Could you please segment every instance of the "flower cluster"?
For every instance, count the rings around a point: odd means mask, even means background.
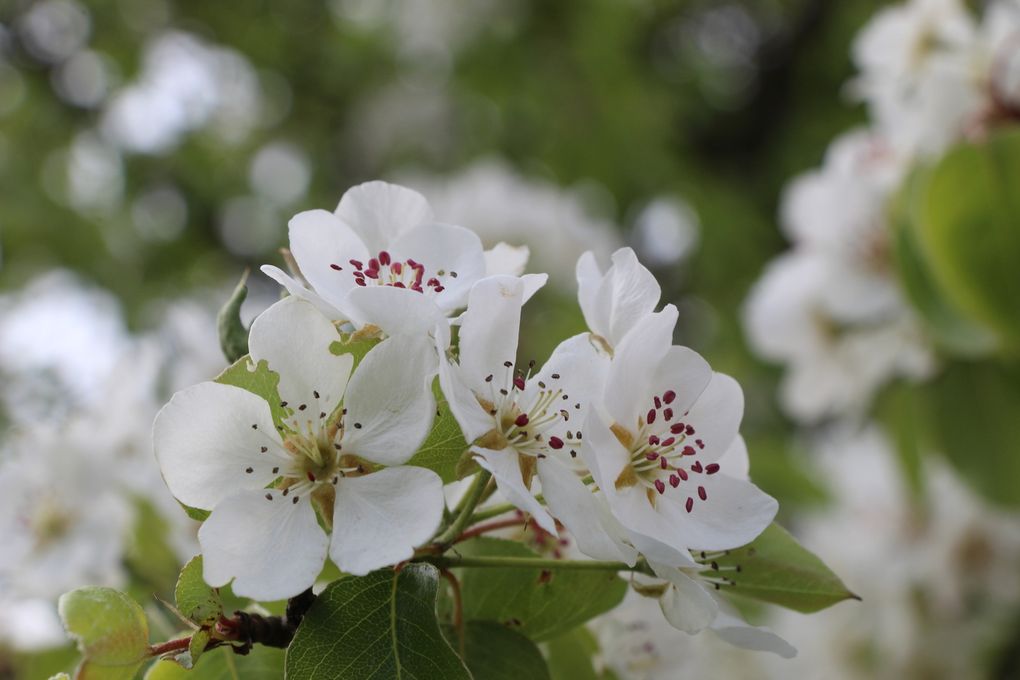
[[[234,592],[266,601],[294,596],[313,585],[328,556],[343,572],[359,575],[446,547],[445,494],[437,472],[409,463],[432,428],[437,414],[435,382],[463,435],[466,451],[461,467],[477,476],[467,494],[477,500],[490,480],[498,493],[553,539],[567,531],[585,556],[633,565],[643,559],[659,578],[638,587],[658,598],[668,622],[687,633],[733,624],[712,593],[729,581],[704,564],[704,554],[745,545],[767,528],[778,504],[747,480],[747,451],[738,432],[743,410],[742,392],[733,378],[714,372],[701,356],[672,342],[678,311],[670,304],[658,311],[660,287],[630,249],[618,250],[604,272],[590,252],[577,262],[578,300],[589,330],[562,341],[541,367],[517,359],[522,307],[546,281],[545,275],[522,275],[527,253],[503,244],[486,253],[473,231],[435,221],[424,198],[407,188],[373,181],[347,191],[335,212],[313,211],[298,214],[290,223],[291,274],[271,266],[263,269],[291,293],[257,317],[249,332],[249,370],[268,370],[277,382],[272,400],[227,383],[208,382],[180,391],[158,415],[154,429],[155,452],[170,492],[185,505],[211,512],[200,531],[206,581],[217,587],[232,581]],[[787,654],[790,647],[764,630],[747,627],[734,641]],[[354,338],[372,346],[362,357],[344,348]]]

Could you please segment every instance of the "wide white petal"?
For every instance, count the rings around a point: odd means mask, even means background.
[[[660,607],[667,621],[675,628],[689,634],[695,634],[711,625],[717,616],[719,608],[714,598],[696,581],[678,569],[664,565],[652,563],[653,568],[657,575],[669,581],[670,585],[659,599]]]
[[[710,628],[715,634],[728,643],[741,648],[756,651],[765,651],[774,653],[786,660],[797,656],[797,650],[785,640],[767,628],[751,626],[729,611],[729,607],[720,602],[720,610]]]
[[[342,312],[344,297],[356,285],[353,276],[354,267],[349,260],[366,261],[369,254],[365,244],[349,227],[326,210],[313,210],[300,213],[289,221],[290,248],[302,275],[322,298]]]
[[[530,249],[526,246],[512,246],[503,242],[499,242],[492,248],[484,252],[486,271],[486,276],[500,275],[520,276],[524,271],[530,256]]]
[[[415,291],[391,286],[357,287],[349,292],[345,302],[345,307],[358,327],[367,324],[375,325],[388,335],[426,336],[441,321],[446,322],[446,313],[436,305],[433,299]]]
[[[330,557],[343,572],[358,575],[408,559],[412,556],[415,548],[428,540],[438,528],[444,508],[443,484],[437,474],[427,469],[408,466],[401,466],[382,470],[360,477],[342,478],[336,486],[332,539],[329,550]]]
[[[633,565],[638,553],[624,542],[625,531],[611,514],[604,498],[596,495],[585,486],[578,475],[561,462],[553,458],[538,460],[538,475],[541,482],[544,499],[555,517],[564,524],[574,538],[579,549],[588,556],[594,559],[623,561]]]
[[[426,338],[391,337],[378,344],[363,358],[350,382],[344,404],[347,412],[344,418],[343,451],[383,465],[398,465],[408,460],[425,438],[432,424],[436,408],[431,386],[435,373],[435,350]]]
[[[713,372],[706,360],[693,350],[680,346],[670,347],[653,380],[651,395],[663,396],[667,391],[675,391],[674,401],[668,405],[675,415],[675,420],[681,420],[683,416],[703,393],[712,380]],[[654,402],[646,406],[653,406]]]
[[[538,274],[526,274],[520,277],[523,284],[522,299],[522,304],[527,302],[548,282],[548,275],[543,272]]]
[[[352,187],[343,195],[335,212],[336,216],[358,234],[373,255],[388,248],[392,242],[405,232],[419,225],[433,221],[432,211],[424,197],[416,191],[401,186],[379,181],[371,181]]]
[[[468,307],[460,327],[460,348],[459,367],[465,383],[478,393],[486,393],[489,388],[484,378],[490,375],[494,376],[494,384],[501,386],[509,382],[506,377],[511,369],[505,366],[506,362],[515,363],[523,298],[523,284],[519,278],[505,276],[487,277],[476,283],[469,294]]]
[[[644,415],[652,405],[653,388],[657,381],[661,363],[672,346],[672,337],[678,314],[674,305],[667,305],[661,312],[649,314],[642,318],[615,350],[615,354],[607,380],[604,400],[605,408],[615,421],[631,429],[636,428],[638,415]]]
[[[466,303],[469,290],[474,283],[485,275],[485,259],[481,242],[476,233],[462,227],[443,224],[429,224],[419,226],[406,232],[393,242],[391,249],[394,257],[399,260],[413,259],[425,266],[425,277],[436,277],[445,289],[435,297],[436,304],[441,308],[448,311],[463,307]]]
[[[739,385],[733,378],[721,373],[714,373],[710,382],[684,417],[684,421],[696,429],[690,438],[703,444],[696,458],[704,464],[715,461],[729,449],[738,432],[743,413],[744,400],[742,391]]]
[[[546,510],[524,484],[519,462],[519,454],[512,449],[494,450],[477,447],[472,447],[479,465],[490,472],[495,480],[498,488],[508,501],[521,510],[531,515],[539,526],[554,536],[558,535],[555,522]]]
[[[578,298],[580,307],[588,328],[597,334],[601,334],[595,327],[604,329],[607,324],[598,315],[601,310],[595,304],[596,295],[603,279],[603,275],[597,263],[595,256],[592,251],[587,251],[579,257],[576,267],[576,277],[578,285]]]
[[[598,412],[590,410],[583,424],[583,439],[581,449],[581,454],[596,483],[609,497],[616,494],[615,482],[631,460],[630,452],[622,445]]]
[[[778,502],[750,482],[733,478],[721,473],[711,475],[691,473],[689,482],[685,482],[676,490],[670,490],[657,505],[660,513],[683,539],[688,548],[698,550],[726,550],[746,545],[756,538],[773,520],[778,509]],[[685,490],[694,501],[692,511],[688,513],[684,504],[679,501]],[[695,490],[699,485],[705,488],[707,500],[700,500]]]
[[[749,457],[746,442],[742,436],[738,435],[727,450],[716,462],[720,467],[720,473],[736,479],[744,480],[748,480],[749,474]]]
[[[470,443],[492,430],[496,425],[494,418],[480,404],[473,390],[463,381],[460,367],[449,362],[444,350],[440,348],[439,376],[441,389],[449,407],[461,428],[466,441]]]
[[[284,287],[290,295],[310,302],[323,314],[332,321],[344,321],[348,320],[346,316],[316,293],[303,285],[278,267],[271,265],[263,265],[260,270],[266,275]]]
[[[172,494],[185,505],[210,510],[225,497],[241,489],[259,489],[277,477],[271,469],[286,461],[282,452],[282,443],[274,424],[268,403],[260,397],[238,387],[209,382],[205,382],[176,393],[157,415],[153,431],[154,451],[165,481]]]
[[[603,279],[595,295],[596,317],[601,328],[592,330],[606,338],[614,347],[620,343],[628,332],[633,329],[639,320],[653,311],[659,300],[661,291],[657,281],[648,269],[641,265],[632,248],[621,248],[612,255],[612,265]]]
[[[331,344],[340,340],[338,332],[331,322],[308,302],[292,296],[275,303],[254,320],[250,331],[249,342],[250,355],[255,362],[266,360],[270,369],[279,374],[278,392],[281,398],[294,412],[294,418],[302,423],[306,418],[316,421],[321,413],[330,414],[343,398],[353,364],[353,357],[349,354],[335,355],[330,350]]]
[[[229,496],[219,503],[199,531],[199,540],[202,548],[205,580],[210,586],[221,587],[233,579],[232,590],[237,595],[264,601],[277,600],[295,596],[311,586],[322,569],[328,548],[328,538],[318,523],[309,498],[284,497],[278,490],[248,490]]]

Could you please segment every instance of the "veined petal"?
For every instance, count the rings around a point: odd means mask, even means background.
[[[205,582],[214,587],[221,587],[233,579],[232,590],[237,595],[265,601],[294,597],[312,585],[322,568],[328,550],[328,538],[319,525],[308,497],[284,497],[278,490],[245,490],[222,500],[199,530],[199,540],[202,548]]]
[[[575,540],[579,549],[588,556],[594,559],[623,561],[633,565],[637,558],[637,552],[623,541],[625,531],[613,517],[603,497],[597,496],[582,483],[580,477],[563,463],[555,458],[545,458],[538,461],[537,469],[545,501],[555,517],[565,525]]]
[[[629,428],[636,427],[638,416],[643,414],[656,383],[661,363],[672,347],[672,337],[678,314],[674,305],[667,305],[661,312],[649,314],[642,318],[616,349],[611,369],[607,378],[604,400],[605,408],[615,421]]]
[[[390,337],[374,347],[362,360],[350,383],[344,403],[347,412],[344,418],[343,451],[383,465],[399,465],[410,458],[427,435],[433,421],[436,406],[431,387],[435,372],[435,350],[426,338]]]
[[[353,358],[350,354],[336,355],[330,351],[330,345],[341,338],[334,325],[310,303],[295,297],[289,297],[274,304],[254,320],[250,331],[249,342],[250,355],[254,361],[267,360],[270,369],[279,374],[278,390],[281,398],[293,410],[295,419],[302,420],[306,417],[315,420],[321,413],[330,414],[342,399],[353,364]]]
[[[347,321],[346,316],[316,293],[303,285],[278,267],[271,265],[262,265],[261,270],[264,274],[284,287],[290,295],[310,302],[324,315],[332,321]]]
[[[438,307],[433,299],[415,291],[391,286],[372,286],[370,287],[358,287],[350,291],[346,299],[345,306],[357,325],[373,324],[381,329],[386,335],[426,336],[439,321],[446,322],[446,313]]]
[[[612,265],[602,280],[594,296],[595,316],[600,328],[591,329],[606,338],[614,347],[620,343],[628,332],[633,329],[639,320],[652,312],[659,301],[661,290],[655,278],[648,269],[641,265],[632,248],[621,248],[612,255]]]
[[[420,193],[405,187],[380,181],[371,181],[353,187],[344,193],[334,214],[358,235],[373,254],[386,249],[402,234],[419,225],[433,221],[432,211],[426,200]]]
[[[696,581],[678,569],[655,563],[650,564],[658,576],[669,581],[670,585],[659,599],[660,607],[667,621],[675,628],[689,634],[695,634],[711,625],[719,612],[719,606],[713,597]]]
[[[342,312],[345,296],[355,285],[351,260],[364,262],[368,256],[368,250],[360,238],[345,224],[326,210],[312,210],[299,213],[289,221],[289,234],[290,248],[302,275],[322,298]]]
[[[465,383],[477,393],[484,394],[489,390],[484,378],[493,374],[498,384],[509,382],[503,378],[511,369],[505,367],[505,362],[515,362],[517,350],[521,311],[523,303],[523,282],[516,277],[496,276],[483,279],[476,283],[469,294],[468,308],[463,317],[460,329],[460,350],[459,367]]]
[[[705,490],[705,499],[697,499],[693,504],[691,512],[687,512],[676,494],[667,494],[660,498],[657,506],[659,513],[682,539],[689,548],[697,550],[726,550],[746,545],[756,538],[773,520],[778,509],[778,502],[750,482],[733,478],[721,473],[711,475],[699,475],[695,483]]]
[[[329,549],[330,557],[343,572],[360,576],[379,568],[397,563],[412,557],[415,548],[428,540],[438,528],[444,508],[443,484],[438,475],[427,469],[408,466],[381,469],[365,476],[342,478],[336,486],[332,539]]]
[[[512,246],[503,242],[499,242],[492,248],[484,252],[486,276],[501,275],[519,276],[523,274],[530,256],[530,249],[526,246]]]
[[[554,536],[558,535],[554,520],[525,485],[523,479],[519,461],[519,454],[512,449],[493,450],[475,446],[471,450],[476,454],[476,460],[480,466],[492,473],[499,490],[507,500],[521,510],[531,515],[542,528]]]
[[[719,373],[713,373],[711,380],[683,419],[697,430],[694,436],[705,444],[698,457],[702,463],[710,463],[722,456],[730,447],[738,432],[743,413],[744,400],[742,391],[738,383],[732,377]]]
[[[205,382],[176,393],[156,417],[153,434],[154,450],[164,479],[172,494],[182,503],[196,508],[211,509],[227,496],[240,489],[260,489],[277,477],[271,469],[289,460],[282,451],[282,442],[273,422],[268,403],[260,397],[238,387]]]
[[[471,286],[485,275],[485,259],[481,242],[476,233],[462,227],[444,224],[426,224],[414,228],[404,233],[392,243],[391,250],[396,259],[404,260],[411,258],[424,265],[428,275],[437,277],[445,289],[434,298],[437,305],[448,312],[464,306]]]

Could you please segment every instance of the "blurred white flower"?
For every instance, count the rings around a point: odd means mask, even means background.
[[[91,29],[91,20],[88,10],[81,4],[72,0],[45,0],[32,4],[30,9],[18,18],[17,29],[26,48],[32,56],[44,62],[57,63],[69,57],[85,44]]]
[[[276,203],[284,205],[294,202],[305,195],[311,178],[311,172],[307,156],[296,146],[282,142],[275,142],[262,147],[253,158],[249,167],[249,180],[253,191],[265,196]]]
[[[634,244],[642,259],[653,267],[662,267],[674,265],[688,258],[697,246],[699,238],[699,222],[696,212],[685,202],[675,197],[663,196],[652,200],[641,210],[634,222],[633,229]]]

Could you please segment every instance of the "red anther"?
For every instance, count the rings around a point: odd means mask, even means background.
[[[658,459],[659,458],[659,454],[655,452],[648,452],[646,453],[645,454],[645,458],[650,461],[654,461]]]
[[[651,424],[655,422],[656,416],[656,412],[654,409],[650,409],[647,414],[646,420],[647,424]]]
[[[390,266],[391,271],[395,274],[399,276],[402,272],[403,266],[401,262],[393,262]]]
[[[391,258],[390,254],[386,251],[380,251],[378,258],[379,262],[383,265],[389,265],[391,262]]]
[[[687,481],[689,477],[687,471],[681,468],[677,468],[676,472],[683,481]]]
[[[654,481],[654,485],[659,494],[663,494],[665,491],[665,485],[662,480],[658,479]]]
[[[684,423],[674,423],[670,428],[670,432],[673,434],[680,434],[684,432],[685,427]]]
[[[402,282],[398,281],[394,283],[393,282],[393,287],[400,288],[406,288],[405,284]]]
[[[431,277],[427,282],[426,285],[432,287],[439,286],[440,284],[439,280],[435,277]]]
[[[696,441],[695,439],[695,444],[701,449],[705,449],[705,445],[704,443],[701,439],[697,439]]]
[[[691,471],[697,473],[702,473],[704,470],[700,461],[696,461],[690,468]]]
[[[720,465],[716,463],[713,463],[705,466],[705,473],[710,475],[715,473],[720,470]]]
[[[307,473],[307,477],[310,482],[316,482],[315,477],[312,472],[308,471]]]
[[[445,287],[441,285],[434,287],[434,291],[437,293],[440,293],[444,291]]]
[[[674,413],[672,409],[671,408],[667,408],[663,411],[663,415],[666,420],[672,420]]]
[[[696,452],[694,448],[690,446],[685,446],[682,451],[682,455],[688,456],[692,456],[696,454]]]
[[[698,490],[698,494],[699,498],[703,501],[707,500],[707,493],[704,487],[699,485]]]
[[[557,450],[561,449],[564,446],[564,442],[559,437],[551,436],[548,441],[550,447]]]
[[[420,282],[416,281],[411,285],[411,290],[413,290],[420,293],[423,292]]]
[[[667,390],[663,395],[663,401],[667,404],[671,404],[675,400],[676,396],[676,392],[672,390]]]
[[[685,506],[687,512],[690,513],[692,512],[694,504],[693,498],[688,497]]]
[[[654,445],[658,445],[660,442],[659,437],[656,435],[650,435],[648,438],[648,444],[654,446]]]
[[[362,278],[358,278],[360,279],[355,279],[356,284],[363,287],[367,285],[364,279]]]
[[[669,478],[669,483],[673,488],[677,488],[681,482],[680,477],[672,473]]]
[[[688,435],[692,435],[695,433],[695,429],[692,425],[687,425],[685,429],[685,433]]]
[[[353,259],[349,260],[350,264],[356,268],[354,269],[361,270],[363,267],[363,263],[357,260]]]
[[[330,264],[330,268],[336,271],[340,271],[343,269],[340,265],[333,263],[334,264]]]
[[[523,414],[518,415],[514,422],[516,426],[521,427],[528,425],[529,419],[527,415],[522,413]]]
[[[409,257],[406,261],[407,265],[413,268],[418,268],[422,266],[414,260],[410,258]]]
[[[367,269],[372,269],[376,270],[380,269],[380,264],[378,259],[374,258],[369,258],[368,265]]]
[[[662,407],[662,403],[659,397],[655,396],[653,400],[655,405],[655,408],[658,409]]]
[[[364,273],[368,278],[375,279],[379,279],[379,271],[376,269],[367,269]]]
[[[666,457],[662,457],[659,459],[660,467],[660,468],[664,470],[668,469],[669,466],[668,461]]]
[[[423,278],[424,272],[424,267],[415,267],[415,282],[420,286]]]
[[[668,437],[666,440],[662,441],[662,446],[667,447],[672,446],[675,442],[675,438],[673,437]]]
[[[525,382],[522,376],[516,376],[513,380],[514,386],[519,390],[523,391],[525,388]]]

